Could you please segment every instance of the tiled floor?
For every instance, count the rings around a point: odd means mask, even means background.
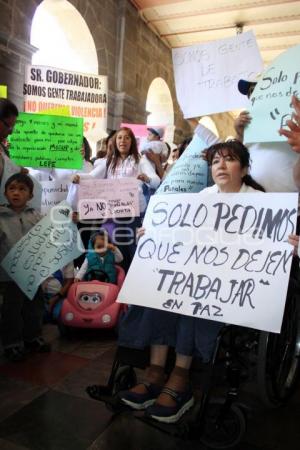
[[[69,339],[61,339],[55,326],[50,325],[45,327],[45,338],[52,342],[53,352],[48,355],[34,355],[25,362],[12,364],[0,357],[0,450],[83,450],[87,449],[98,450],[205,450],[198,442],[191,442],[170,436],[152,427],[128,413],[113,417],[111,412],[101,403],[90,399],[85,392],[86,385],[105,383],[110,372],[116,346],[115,337],[110,331],[78,331]],[[290,403],[285,407],[273,410],[264,410],[258,407],[253,395],[248,393],[247,405],[251,405],[248,415],[248,427],[244,441],[237,450],[297,450],[300,446],[300,389]]]

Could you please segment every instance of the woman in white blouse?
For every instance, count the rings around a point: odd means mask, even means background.
[[[143,194],[143,183],[149,187],[156,190],[160,183],[160,179],[151,164],[145,156],[141,156],[138,151],[136,139],[131,129],[124,127],[117,131],[114,136],[112,150],[108,156],[100,160],[98,165],[88,174],[84,174],[76,175],[73,180],[74,183],[79,183],[80,179],[93,177],[103,179],[117,179],[129,177],[140,179],[139,194],[140,212],[142,216],[147,206],[146,200]],[[124,257],[124,269],[128,269],[134,254],[135,248],[135,229],[141,225],[140,217],[130,217],[123,220],[119,219],[114,225],[114,232],[112,239],[120,249]]]

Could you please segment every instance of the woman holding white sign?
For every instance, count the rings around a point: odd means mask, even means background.
[[[146,415],[161,422],[170,423],[176,422],[194,403],[193,393],[189,381],[189,371],[193,356],[200,356],[203,361],[209,361],[211,357],[219,331],[223,327],[222,323],[143,307],[131,306],[120,325],[119,345],[131,348],[143,348],[150,346],[151,350],[150,363],[145,375],[145,383],[140,383],[131,389],[120,393],[121,401],[137,410],[146,409]],[[228,141],[230,142],[215,144],[207,150],[207,159],[212,171],[212,175],[215,185],[203,190],[199,195],[204,195],[216,193],[259,193],[264,190],[248,174],[250,163],[249,153],[246,147],[238,141]],[[175,366],[165,384],[165,366],[169,346],[174,347],[176,352],[176,359]]]
[[[156,189],[160,183],[160,179],[151,164],[145,156],[141,156],[138,151],[136,139],[131,129],[124,127],[116,132],[113,138],[113,144],[112,149],[107,158],[101,159],[96,167],[88,174],[84,174],[76,175],[73,180],[74,183],[79,183],[81,178],[88,178],[93,177],[103,179],[117,179],[129,177],[140,179],[139,194],[140,214],[144,212],[146,208],[146,200],[144,196],[142,187],[144,182],[151,189]],[[140,224],[140,216],[139,214],[134,216],[123,219],[114,220],[114,230],[112,238],[113,242],[120,248],[124,257],[124,269],[128,270],[135,251],[135,230]]]

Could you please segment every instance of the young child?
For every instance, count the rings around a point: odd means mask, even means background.
[[[45,280],[42,282],[41,286],[44,296],[44,303],[45,307],[44,314],[44,322],[51,322],[56,321],[59,317],[63,300],[67,297],[68,290],[74,281],[74,264],[72,260],[71,262],[64,266],[62,269],[58,270]]]
[[[50,345],[45,342],[42,337],[42,322],[44,305],[40,287],[32,300],[29,300],[17,285],[8,275],[0,265],[0,281],[1,289],[4,293],[3,297],[2,318],[2,326],[1,333],[5,356],[12,361],[20,361],[24,359],[27,351],[49,352],[51,350]],[[33,182],[29,176],[20,172],[11,176],[7,181],[5,185],[5,195],[7,199],[8,205],[0,206],[0,263],[6,255],[17,242],[36,224],[41,220],[41,215],[32,208],[28,207],[27,203],[33,196]]]
[[[89,242],[87,255],[74,281],[77,282],[83,279],[86,281],[96,280],[117,284],[117,272],[115,267],[115,263],[119,263],[124,259],[119,249],[108,241],[108,235],[105,229],[100,229],[100,230],[92,234]]]

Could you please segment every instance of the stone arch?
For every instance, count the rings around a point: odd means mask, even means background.
[[[171,92],[168,85],[165,80],[161,77],[155,77],[152,81],[148,89],[146,100],[146,110],[148,113],[147,121],[147,125],[160,125],[166,127],[165,138],[166,141],[172,143],[174,136],[174,109],[172,97]]]
[[[31,44],[38,48],[38,51],[33,55],[32,60],[33,64],[47,65],[81,72],[94,73],[98,73],[98,61],[97,52],[93,37],[84,18],[76,8],[67,0],[43,0],[36,10],[32,21],[31,34]],[[51,39],[49,39],[49,29],[51,26]]]
[[[211,131],[218,137],[219,137],[219,132],[216,124],[212,118],[208,116],[203,116],[199,121],[199,122]]]

